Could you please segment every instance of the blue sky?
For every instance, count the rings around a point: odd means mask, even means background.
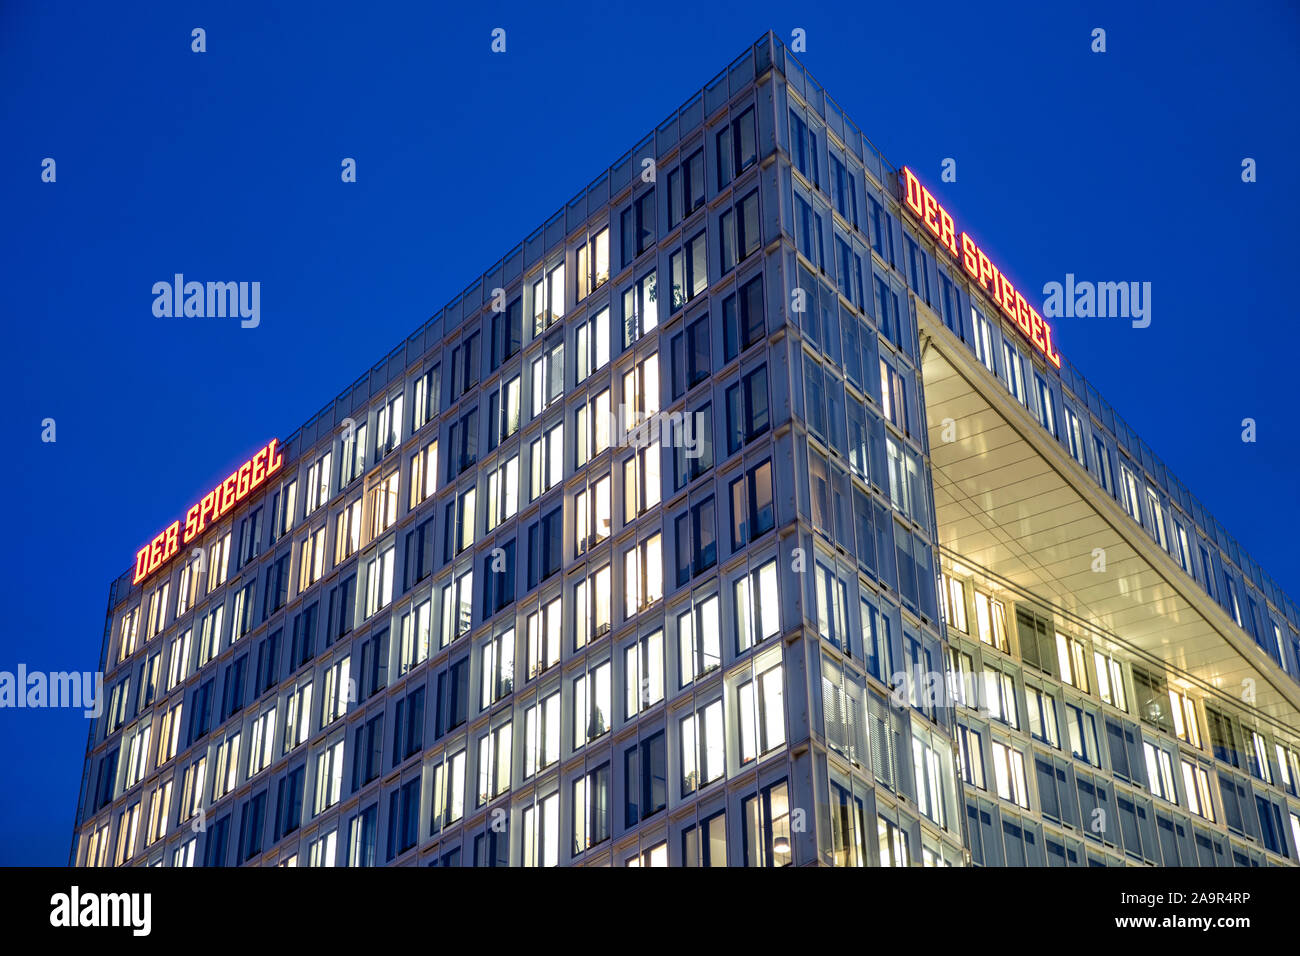
[[[788,41],[794,27],[807,30],[806,66],[894,164],[913,166],[1018,285],[1032,291],[1071,272],[1083,279],[1152,282],[1152,326],[1138,331],[1120,319],[1056,319],[1058,346],[1281,585],[1300,596],[1300,564],[1286,530],[1298,527],[1290,281],[1297,255],[1297,12],[1283,4],[1180,3],[1171,16],[1121,3],[928,4],[692,4],[690,18],[667,4],[472,4],[450,14],[438,4],[311,3],[294,12],[258,3],[41,4],[16,0],[0,6],[0,216],[0,299],[7,328],[5,446],[17,454],[5,477],[18,535],[1,559],[9,618],[0,633],[0,669],[87,670],[97,666],[109,580],[133,563],[134,550],[269,439],[287,436],[609,165],[769,28]],[[0,864],[65,862],[88,726],[79,711],[0,711]],[[262,282],[261,325],[153,317],[151,286],[174,275]],[[938,182],[942,158],[957,159],[957,183]],[[489,52],[492,28],[507,30],[507,53]],[[357,159],[358,182],[340,182],[342,158]],[[1241,182],[1242,158],[1257,159],[1258,183]],[[191,53],[191,28],[206,29],[207,53]],[[1107,30],[1107,53],[1089,51],[1093,28]],[[1244,417],[1257,419],[1258,442],[1240,441]],[[42,419],[56,419],[57,442],[40,442]],[[56,159],[57,182],[40,182],[44,157]]]

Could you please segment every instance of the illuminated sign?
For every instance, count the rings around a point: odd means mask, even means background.
[[[240,502],[266,482],[267,478],[279,471],[283,464],[283,452],[277,452],[278,439],[272,439],[269,443],[187,511],[183,523],[178,519],[137,552],[133,584],[138,584],[161,567],[185,545],[202,533],[209,523],[215,523],[225,516]]]
[[[906,206],[952,256],[960,261],[967,274],[988,293],[990,297],[1042,355],[1058,370],[1061,366],[1060,352],[1053,348],[1051,328],[966,231],[957,234],[953,218],[908,168],[901,169],[905,180],[904,198]]]

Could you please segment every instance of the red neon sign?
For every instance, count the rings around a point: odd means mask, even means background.
[[[953,218],[908,168],[901,169],[905,180],[904,198],[907,208],[954,258],[960,261],[967,274],[977,282],[1039,352],[1058,370],[1061,366],[1060,352],[1052,347],[1052,329],[1015,287],[1007,277],[966,232],[956,233]]]
[[[187,511],[182,532],[182,522],[178,519],[137,552],[133,584],[138,584],[161,567],[180,550],[180,544],[186,544],[203,532],[208,523],[216,523],[283,466],[283,452],[277,452],[278,439],[272,439],[269,443]]]

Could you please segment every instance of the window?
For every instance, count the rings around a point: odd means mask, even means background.
[[[543,432],[541,436],[531,442],[529,452],[530,495],[529,500],[531,502],[560,482],[563,477],[563,422],[558,422]]]
[[[950,755],[949,749],[939,750],[939,738],[933,738],[928,735],[920,734],[914,729],[912,738],[913,766],[916,787],[917,809],[938,826],[946,829],[948,825],[948,800],[953,791]]]
[[[1067,447],[1072,457],[1081,465],[1086,466],[1085,447],[1083,434],[1080,419],[1069,405],[1065,405]]]
[[[395,449],[401,443],[401,424],[403,416],[404,395],[398,394],[380,407],[377,414],[376,453],[376,461]]]
[[[774,661],[756,660],[751,675],[746,675],[736,687],[736,711],[739,724],[739,738],[741,763],[746,764],[785,744],[785,714],[783,700],[783,668],[778,656]]]
[[[508,720],[504,724],[489,729],[478,738],[478,789],[476,806],[481,806],[508,790],[510,786],[511,742],[511,724]]]
[[[971,313],[973,328],[974,348],[977,359],[991,372],[996,375],[997,371],[992,341],[991,327],[989,322],[979,310],[972,306]]]
[[[748,281],[734,294],[723,300],[723,328],[724,360],[728,362],[764,337],[766,332],[763,305],[762,275]]]
[[[624,605],[625,617],[630,617],[662,598],[664,584],[661,534],[653,533],[623,554],[625,584]]]
[[[553,793],[525,807],[523,814],[523,835],[522,864],[529,867],[550,867],[558,865],[560,800],[558,793]]]
[[[668,228],[673,228],[705,203],[704,156],[703,149],[697,149],[669,173],[667,181],[668,189]]]
[[[733,610],[736,627],[736,645],[739,653],[780,633],[779,592],[776,560],[772,559],[736,579],[732,585]]]
[[[1178,738],[1196,747],[1201,747],[1201,742],[1195,706],[1191,699],[1186,694],[1170,688],[1169,695],[1174,733]]]
[[[212,798],[214,802],[220,799],[233,790],[238,783],[239,773],[240,733],[236,732],[230,735],[217,746],[214,759],[213,788]]]
[[[362,516],[363,500],[359,497],[349,505],[345,505],[336,520],[335,553],[334,565],[338,566],[361,547],[362,539]]]
[[[996,791],[1000,798],[1014,803],[1026,809],[1029,807],[1023,754],[1018,750],[994,739],[992,743],[992,750]]]
[[[671,358],[672,396],[676,399],[707,378],[711,370],[709,320],[707,315],[688,323],[684,329],[673,336],[671,346]]]
[[[515,297],[499,311],[494,306],[490,322],[490,370],[494,371],[519,351],[521,346],[523,309],[521,297]]]
[[[791,108],[790,113],[790,135],[791,139],[790,152],[793,164],[803,177],[814,186],[820,186],[819,175],[817,133],[809,128],[808,124]]]
[[[876,841],[880,848],[880,866],[911,866],[911,844],[908,832],[891,820],[877,815],[876,820]]]
[[[482,687],[480,709],[486,709],[496,702],[508,696],[513,692],[514,680],[515,630],[511,627],[488,641],[482,648],[480,654]]]
[[[667,769],[665,733],[661,730],[624,750],[625,812],[625,827],[632,827],[665,808],[667,795]]]
[[[563,507],[557,507],[529,526],[528,535],[528,574],[527,587],[529,591],[542,581],[559,571],[561,565],[563,549],[562,537],[563,519]]]
[[[676,585],[681,586],[692,577],[703,573],[714,566],[717,559],[716,509],[714,496],[710,496],[690,506],[688,510],[675,519],[676,557]]]
[[[639,449],[623,462],[625,507],[624,512],[624,523],[628,524],[653,507],[659,505],[661,497],[660,454],[660,441],[656,437],[647,445]]]
[[[530,681],[541,675],[544,671],[559,663],[561,650],[562,599],[558,596],[526,617],[526,649],[528,669],[526,680]]]
[[[303,592],[320,579],[324,571],[325,545],[325,527],[323,525],[308,534],[301,544],[299,552],[299,571],[298,594]]]
[[[978,731],[958,724],[958,739],[963,778],[965,782],[981,790],[986,789],[982,743],[982,736]]]
[[[290,691],[286,701],[286,710],[284,752],[289,752],[304,742],[309,735],[310,727],[312,684],[309,680]]]
[[[477,491],[476,486],[472,485],[465,489],[457,496],[447,500],[444,511],[444,562],[448,562],[468,548],[473,544],[475,531],[475,514]]]
[[[1034,375],[1038,402],[1038,419],[1043,428],[1053,435],[1057,435],[1054,406],[1052,393],[1046,380],[1042,375],[1035,371]]]
[[[684,687],[696,679],[716,669],[721,663],[720,602],[717,594],[712,594],[677,614],[677,625],[679,656],[679,686]]]
[[[713,431],[711,402],[706,402],[696,410],[683,413],[681,420],[672,422],[671,433],[671,444],[673,449],[675,490],[679,490],[713,467]]]
[[[576,264],[577,300],[580,301],[607,282],[610,276],[609,229],[605,228],[595,233],[589,240],[580,244],[576,251]]]
[[[519,504],[519,460],[513,455],[488,473],[486,530],[490,532],[500,524],[514,516],[517,512]]]
[[[664,669],[663,630],[656,630],[628,646],[624,650],[625,705],[624,718],[629,719],[660,702],[664,696]]]
[[[492,390],[488,396],[488,450],[493,450],[503,441],[516,433],[520,426],[520,376],[516,375]],[[538,409],[540,402],[553,400],[553,384],[545,379],[553,373],[562,375],[563,354],[561,346],[557,355],[547,354],[533,364],[534,384],[534,412]]]
[[[744,172],[757,162],[756,129],[754,107],[748,107],[728,124],[724,125],[715,137],[718,175],[718,190],[723,189],[731,180]]]
[[[453,401],[468,392],[478,384],[480,371],[479,348],[480,333],[476,331],[466,336],[461,343],[453,348],[451,362],[452,379],[451,384],[451,395]]]
[[[772,466],[770,458],[755,465],[742,475],[731,481],[729,485],[729,495],[731,511],[731,548],[735,551],[771,530],[775,524],[773,503]]]
[[[679,721],[682,761],[680,783],[682,797],[687,796],[721,778],[725,771],[725,736],[723,726],[723,704],[721,700],[715,700],[698,711],[688,714]]]
[[[1119,468],[1122,492],[1121,499],[1127,513],[1140,525],[1142,524],[1140,500],[1135,476],[1128,466],[1121,461]]]
[[[393,742],[391,763],[394,768],[421,751],[424,744],[425,706],[426,687],[419,686],[397,702],[394,713],[393,728]]]
[[[657,353],[651,353],[623,375],[623,412],[627,420],[625,431],[633,433],[629,438],[639,444],[644,443],[639,427],[650,416],[658,412],[660,408],[660,383]],[[604,449],[597,441],[596,453]]]
[[[413,431],[417,431],[430,421],[436,418],[440,410],[441,374],[441,364],[436,364],[416,380],[414,388],[413,417]]]
[[[1026,404],[1020,360],[1020,356],[1017,349],[1008,341],[1003,339],[1003,363],[1006,375],[1004,382],[1011,393],[1022,405]]]
[[[274,758],[274,754],[276,707],[272,706],[254,720],[250,733],[249,766],[248,774],[250,778],[268,767]]]
[[[207,593],[211,594],[219,587],[226,583],[228,570],[231,536],[228,532],[212,544],[208,553],[208,584]],[[138,619],[133,622],[131,635],[133,643],[137,632],[136,627]],[[133,613],[138,616],[138,607]],[[130,648],[134,650],[134,643]]]
[[[1144,739],[1143,746],[1148,785],[1152,794],[1175,804],[1178,802],[1174,784],[1174,775],[1172,757],[1167,750]]]
[[[1174,730],[1169,699],[1164,676],[1133,666],[1131,670],[1137,715],[1144,721],[1172,735]]]
[[[1003,604],[980,591],[974,591],[974,600],[976,616],[977,635],[982,643],[995,647],[1004,652],[1010,652],[1006,633],[1005,612]]]
[[[1090,693],[1086,659],[1086,648],[1081,641],[1057,632],[1055,636],[1057,649],[1057,659],[1062,681],[1086,693]]]
[[[588,640],[598,639],[609,631],[612,623],[611,608],[613,596],[611,566],[606,564],[575,584],[573,607],[575,649],[586,646]]]
[[[840,159],[832,153],[830,157],[831,177],[831,191],[836,211],[851,225],[856,228],[858,224],[856,189],[857,178],[855,173],[850,171]]]
[[[1099,651],[1094,651],[1094,660],[1098,683],[1098,693],[1102,700],[1122,710],[1127,712],[1127,702],[1123,675],[1118,661],[1104,655]]]
[[[574,703],[574,723],[573,746],[575,750],[602,736],[612,728],[612,664],[608,659],[573,679]]]
[[[611,426],[617,424],[612,421],[610,404],[611,398],[609,389],[604,389],[597,393],[588,405],[581,405],[575,409],[575,466],[579,468],[586,464],[588,460],[600,454],[609,447],[611,439]],[[559,461],[558,452],[554,461]]]
[[[394,470],[369,489],[368,496],[368,505],[371,515],[371,539],[376,538],[394,524],[397,518],[399,472]]]
[[[465,815],[465,750],[445,755],[435,759],[433,770],[433,803],[429,831],[435,833],[457,821]]]
[[[368,618],[392,602],[393,590],[393,570],[394,550],[391,546],[375,556],[367,563],[366,576],[367,597],[364,617]]]
[[[573,827],[573,854],[579,854],[606,841],[610,836],[610,764],[606,762],[574,780],[572,785]]]
[[[1059,747],[1056,702],[1052,695],[1026,682],[1026,694],[1029,725],[1031,736],[1054,747]]]
[[[532,363],[530,372],[532,388],[531,415],[535,417],[548,408],[564,393],[564,346],[563,339],[559,339],[547,344]],[[517,394],[514,399],[516,424],[517,429],[518,401]],[[495,447],[495,442],[489,441],[489,448]]]
[[[337,803],[341,794],[344,742],[340,737],[338,740],[327,746],[317,755],[315,769],[315,790],[312,815],[317,815]]]
[[[1197,763],[1184,759],[1181,763],[1184,786],[1187,797],[1187,807],[1194,813],[1214,823],[1215,817],[1209,779],[1207,771]]]
[[[470,631],[472,627],[472,598],[473,574],[471,569],[466,569],[446,580],[441,590],[442,624],[439,647],[444,647]]]
[[[610,536],[612,528],[611,480],[609,474],[605,474],[575,495],[575,554],[581,554]]]
[[[430,647],[432,608],[432,599],[427,599],[411,607],[406,613],[402,615],[398,664],[398,676],[403,675],[427,659]]]
[[[560,691],[556,691],[524,709],[524,778],[527,779],[557,763],[560,755]]]
[[[1101,765],[1099,744],[1097,730],[1097,720],[1094,714],[1075,704],[1067,703],[1065,707],[1067,729],[1072,755],[1096,767]]]
[[[576,383],[580,384],[596,371],[608,364],[610,357],[610,316],[608,306],[597,311],[593,317],[580,323],[575,332],[574,346]]]
[[[1019,724],[1014,683],[1012,676],[1001,671],[986,667],[984,673],[984,703],[992,717],[1014,728],[1019,729]]]
[[[950,577],[945,574],[942,578],[944,583],[943,602],[946,622],[949,627],[964,633],[969,633],[965,596],[965,583],[958,579]]]
[[[652,270],[642,276],[623,293],[623,348],[629,347],[643,335],[658,327],[658,319],[656,283],[656,272]]]
[[[683,865],[690,867],[725,867],[727,863],[726,838],[726,821],[725,812],[719,811],[702,820],[699,824],[690,824],[683,829],[682,840]]]
[[[326,640],[327,644],[332,643],[351,631],[355,622],[355,591],[356,577],[354,573],[346,577],[330,589],[328,609]]]
[[[354,793],[378,777],[382,770],[384,741],[383,730],[384,715],[381,711],[362,724],[357,724],[354,733],[354,744],[352,789]]]
[[[722,213],[719,220],[719,249],[721,272],[725,274],[758,250],[761,244],[761,230],[759,218],[759,201],[758,190],[754,189],[732,207]]]
[[[1247,755],[1249,772],[1255,777],[1270,785],[1273,781],[1265,739],[1258,731],[1250,730],[1246,732],[1248,746]]]
[[[701,230],[670,255],[669,262],[671,301],[671,311],[675,312],[706,289],[708,284],[707,252],[705,231]]]
[[[329,484],[331,473],[332,452],[327,452],[308,467],[306,483],[306,489],[305,516],[309,516],[318,508],[327,502],[329,498]]]
[[[494,548],[483,558],[483,577],[485,584],[483,590],[483,619],[487,620],[514,601],[516,592],[516,580],[515,576],[516,562],[516,544],[513,539]]]
[[[726,389],[727,451],[731,454],[766,431],[770,423],[768,401],[767,368],[765,364],[743,375],[741,379]]]
[[[448,430],[446,473],[446,480],[450,481],[477,462],[478,424],[478,409],[472,409],[458,420],[451,423]]]
[[[741,804],[744,865],[750,867],[783,867],[793,864],[790,823],[789,793],[787,783],[783,780],[763,788],[753,795],[745,798]]]
[[[378,804],[374,803],[363,809],[349,820],[348,847],[348,865],[352,867],[367,867],[374,866],[376,862],[376,849],[378,818]]]
[[[637,257],[653,246],[656,236],[656,223],[655,219],[656,207],[654,189],[652,188],[639,195],[621,214],[620,220],[622,251],[621,266],[626,267]]]
[[[821,215],[815,211],[797,186],[794,194],[795,204],[795,244],[798,251],[817,269],[821,269],[824,263],[823,250],[823,221]]]
[[[827,559],[818,549],[814,562],[814,585],[818,633],[836,647],[847,650],[850,646],[847,619],[847,587],[844,580],[839,577],[833,560]]]

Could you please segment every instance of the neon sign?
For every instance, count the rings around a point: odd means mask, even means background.
[[[905,180],[904,198],[906,206],[916,219],[924,225],[953,258],[959,260],[967,274],[977,282],[1039,352],[1058,370],[1061,366],[1060,352],[1052,347],[1052,329],[1016,288],[1007,277],[966,232],[956,233],[953,218],[908,168],[901,169]]]
[[[272,439],[269,443],[187,511],[182,529],[182,522],[178,519],[137,552],[133,584],[138,584],[161,567],[180,550],[181,544],[187,544],[204,531],[209,523],[216,523],[283,466],[283,452],[277,451],[278,439]]]

